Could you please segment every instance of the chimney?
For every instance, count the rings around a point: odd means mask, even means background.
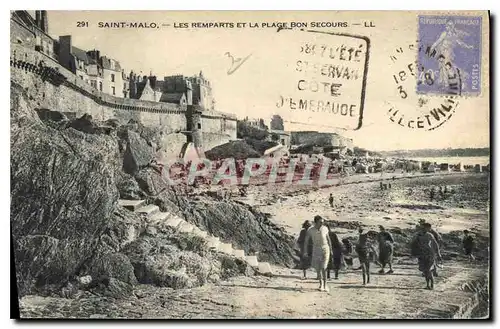
[[[37,27],[40,28],[42,27],[41,22],[42,21],[41,16],[41,11],[37,11],[39,10],[35,11],[35,22]]]
[[[40,27],[42,30],[44,32],[48,34],[48,21],[47,12],[46,10],[42,10],[41,13],[41,23]]]
[[[154,76],[150,75],[149,78],[150,84],[153,89],[155,89],[156,85],[156,80],[157,80],[156,76]]]

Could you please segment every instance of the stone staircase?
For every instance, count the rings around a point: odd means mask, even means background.
[[[166,212],[161,212],[158,206],[154,205],[146,205],[144,200],[127,200],[119,199],[119,205],[127,209],[147,216],[147,223],[154,227],[165,225],[173,228],[181,232],[194,234],[206,240],[209,248],[238,258],[244,260],[258,272],[258,273],[267,275],[272,274],[271,265],[267,262],[259,262],[256,255],[245,255],[245,251],[240,249],[234,249],[231,243],[225,243],[221,241],[219,237],[212,236],[207,232],[188,222],[176,215]]]

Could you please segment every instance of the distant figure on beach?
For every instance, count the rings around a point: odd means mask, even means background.
[[[329,237],[331,242],[332,250],[332,257],[331,257],[327,271],[327,279],[330,279],[330,274],[331,270],[333,270],[335,275],[334,279],[338,279],[339,271],[341,267],[342,263],[342,244],[339,239],[336,233],[334,232],[329,228]]]
[[[464,230],[463,233],[464,233],[464,237],[462,241],[465,255],[468,256],[470,261],[476,260],[473,254],[472,253],[475,246],[475,242],[473,237],[468,230]]]
[[[431,224],[427,223],[422,224],[423,229],[419,229],[411,243],[411,249],[412,255],[418,258],[419,269],[423,274],[426,280],[426,288],[432,290],[434,286],[433,270],[437,267],[436,260],[442,259],[437,241],[430,232],[431,228]]]
[[[380,189],[383,190],[384,186],[384,185],[381,181],[380,183]]]
[[[330,193],[329,197],[329,201],[330,207],[334,207],[333,206],[334,199],[332,193]]]
[[[433,186],[430,191],[430,200],[433,201],[435,196],[435,190]]]
[[[445,194],[448,193],[448,188],[449,187],[445,186],[444,191]]]
[[[394,247],[394,240],[391,233],[385,230],[385,229],[381,224],[379,226],[380,231],[378,235],[379,251],[379,255],[378,259],[380,264],[382,268],[379,272],[381,274],[385,274],[385,266],[388,265],[390,270],[386,274],[393,274],[392,264],[392,260]]]
[[[370,282],[370,252],[368,244],[368,237],[366,233],[363,233],[363,228],[359,226],[358,230],[359,236],[358,244],[356,246],[356,252],[358,256],[361,267],[363,280],[363,286]]]
[[[302,225],[302,229],[300,232],[299,237],[297,243],[299,247],[300,253],[300,266],[303,271],[303,278],[301,279],[306,279],[306,271],[311,267],[312,251],[313,249],[312,240],[309,240],[309,245],[307,249],[308,251],[306,254],[305,249],[306,251],[305,244],[306,240],[307,232],[311,226],[310,220],[306,220]]]
[[[342,238],[343,249],[342,251],[344,264],[346,268],[352,267],[353,265],[353,259],[352,255],[354,251],[354,248],[352,244],[349,239],[345,238],[343,240]]]
[[[307,231],[304,254],[307,255],[309,247],[309,240],[312,240],[313,246],[311,266],[318,272],[320,286],[318,290],[321,291],[328,292],[328,288],[326,285],[326,272],[330,257],[332,248],[328,229],[324,224],[324,220],[321,216],[317,215],[314,218],[314,226]]]

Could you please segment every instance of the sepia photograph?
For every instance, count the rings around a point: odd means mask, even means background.
[[[491,319],[491,242],[490,59],[490,11],[188,11],[10,10],[10,188],[11,300],[21,319],[126,319],[130,320],[229,319],[305,319],[358,320]]]

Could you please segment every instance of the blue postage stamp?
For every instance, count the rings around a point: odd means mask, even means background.
[[[482,22],[481,17],[471,16],[435,16],[419,15],[418,20],[419,47],[418,58],[417,93],[452,96],[478,96],[481,92],[481,65],[482,35]]]

